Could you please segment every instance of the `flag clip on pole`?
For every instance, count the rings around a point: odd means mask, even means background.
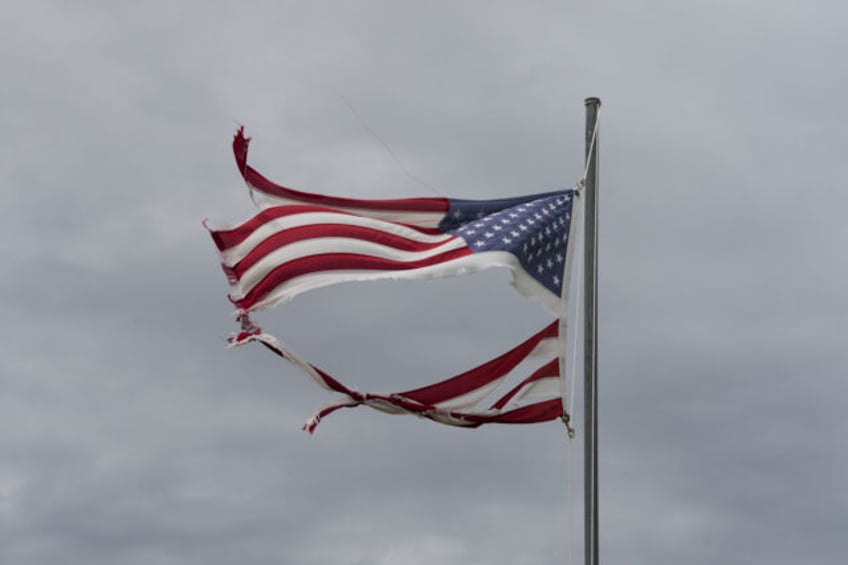
[[[597,288],[596,283],[598,268],[597,239],[598,229],[597,199],[598,189],[598,115],[601,102],[597,97],[585,98],[586,115],[585,138],[586,152],[584,239],[584,391],[584,531],[585,565],[598,565],[598,547],[599,543],[598,528],[598,461],[597,406],[598,402],[597,385]]]

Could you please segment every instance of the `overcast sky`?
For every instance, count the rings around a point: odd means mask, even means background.
[[[576,563],[581,559],[581,441],[569,448],[561,423],[463,430],[361,408],[334,413],[310,438],[299,427],[329,395],[258,345],[227,351],[224,340],[235,327],[226,282],[201,219],[242,220],[253,210],[228,146],[238,123],[252,136],[251,162],[271,179],[303,190],[365,198],[443,195],[464,198],[501,197],[573,186],[582,173],[584,97],[602,97],[600,197],[600,497],[602,562],[658,565],[731,563],[843,565],[848,554],[848,433],[845,331],[848,310],[846,121],[848,7],[837,1],[471,2],[137,2],[8,0],[0,18],[0,250],[5,328],[0,363],[0,563],[12,565],[430,564],[495,565],[567,563],[571,527]],[[491,358],[543,326],[549,315],[511,289],[504,271],[445,280],[342,285],[315,291],[256,318],[310,361],[362,390],[395,391],[435,381]],[[568,466],[574,504],[568,506]]]

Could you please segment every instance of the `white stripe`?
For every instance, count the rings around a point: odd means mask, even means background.
[[[502,267],[509,268],[513,273],[513,286],[523,294],[539,300],[552,314],[557,315],[559,311],[559,298],[552,293],[525,272],[515,256],[508,252],[496,252],[492,251],[465,256],[432,266],[408,270],[394,271],[341,270],[330,272],[306,274],[292,279],[275,288],[252,307],[251,311],[265,309],[290,300],[303,292],[339,283],[382,280],[412,280],[441,278],[473,273],[491,268]]]
[[[402,414],[407,412],[406,410],[399,406],[390,403],[382,399],[376,398],[368,398],[363,401],[363,404],[380,411],[391,414]]]
[[[435,404],[436,408],[447,410],[461,410],[473,407],[480,401],[487,396],[501,384],[508,374],[508,372],[501,377],[495,380],[469,392],[447,400]]]
[[[304,360],[297,354],[286,346],[275,337],[269,334],[262,333],[248,337],[246,341],[259,341],[268,345],[282,354],[286,360],[298,367],[318,384],[327,390],[335,392],[324,380],[322,376],[317,372],[313,366]]]
[[[525,398],[558,397],[560,393],[559,385],[560,381],[559,376],[551,376],[542,378],[526,384],[511,398],[509,404],[515,404]]]
[[[584,199],[579,199],[576,190],[572,195],[572,206],[563,276],[563,283],[560,304],[562,312],[559,318],[559,334],[561,338],[562,353],[559,360],[560,385],[560,395],[562,400],[563,414],[570,416],[573,412],[574,390],[576,383],[577,340],[579,328],[580,311],[583,305],[580,299],[580,294],[582,286],[582,261],[583,237],[582,222],[583,218],[582,209]],[[577,288],[575,299],[574,327],[569,329],[570,320],[568,314],[568,306],[572,281],[572,269],[574,260],[578,260],[578,267],[576,284]],[[572,384],[570,393],[566,393],[567,383],[569,376],[566,365],[567,351],[567,345],[569,334],[574,338],[574,346],[571,351],[570,365],[571,373],[570,377]]]
[[[474,422],[458,418],[446,413],[433,413],[428,415],[429,418],[434,421],[442,424],[461,427],[473,426],[477,424]],[[475,412],[474,415],[481,415],[490,416],[499,414],[499,411],[485,411],[479,414]]]
[[[454,410],[459,410],[471,407],[475,405],[490,394],[494,389],[498,387],[509,374],[509,371],[501,377],[476,389],[460,395],[435,404],[439,409]],[[557,338],[545,338],[538,343],[521,361],[542,354],[547,354],[553,358],[555,354],[551,355],[552,346],[558,342]]]
[[[376,219],[412,225],[422,227],[437,228],[444,217],[445,212],[439,212],[392,210],[376,210],[353,207],[336,206],[326,206],[337,210],[350,212],[359,215]],[[288,198],[272,195],[253,189],[256,204],[264,209],[275,206],[297,204],[302,205],[306,204],[311,205],[324,206],[324,204],[307,202],[309,201]]]
[[[242,259],[255,247],[269,237],[284,230],[303,226],[327,224],[337,224],[359,226],[405,238],[416,242],[427,243],[436,243],[448,240],[455,236],[448,234],[425,234],[401,225],[365,217],[331,212],[304,212],[278,218],[267,222],[258,228],[242,242],[221,252],[222,262],[233,265]],[[237,228],[239,224],[228,229]],[[217,231],[226,231],[226,229],[218,229]]]
[[[301,258],[330,253],[350,253],[401,262],[412,262],[430,258],[446,252],[467,247],[463,239],[455,238],[429,250],[420,252],[408,252],[370,241],[348,238],[332,237],[330,238],[318,238],[300,241],[284,246],[268,254],[246,271],[234,287],[233,298],[238,300],[242,298],[271,271],[280,266]]]

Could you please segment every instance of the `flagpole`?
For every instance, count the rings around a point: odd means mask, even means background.
[[[596,282],[598,269],[597,248],[597,180],[599,135],[596,130],[598,123],[597,117],[601,102],[597,97],[585,98],[586,116],[585,134],[586,172],[584,195],[585,200],[584,297],[585,310],[584,327],[584,537],[585,565],[598,565],[598,469],[597,406],[598,402],[597,387],[597,289]]]

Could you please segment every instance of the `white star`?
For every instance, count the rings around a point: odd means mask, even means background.
[[[508,237],[503,237],[502,240],[504,244],[510,244],[512,240],[512,239]]]
[[[461,211],[457,210],[453,212],[453,214],[454,218],[458,219],[462,217],[462,215]]]
[[[477,247],[480,247],[484,245],[485,244],[485,240],[479,240],[475,242],[474,241],[474,245]]]
[[[497,225],[492,226],[492,229],[496,231],[500,231],[502,228],[501,226],[496,224]]]
[[[544,271],[544,266],[541,264],[540,264],[537,269],[539,274],[542,274]]]
[[[554,275],[553,280],[554,285],[557,286],[559,285],[560,281],[559,277],[556,275]]]
[[[488,231],[484,233],[484,235],[486,238],[490,238],[494,236],[494,233]]]
[[[563,258],[562,254],[558,253],[556,256],[556,261],[557,263],[561,263],[563,262]]]
[[[517,227],[523,231],[527,231],[528,229],[526,225],[522,224],[521,224]]]
[[[552,260],[550,259],[548,259],[546,263],[548,268],[552,268],[554,264]]]

